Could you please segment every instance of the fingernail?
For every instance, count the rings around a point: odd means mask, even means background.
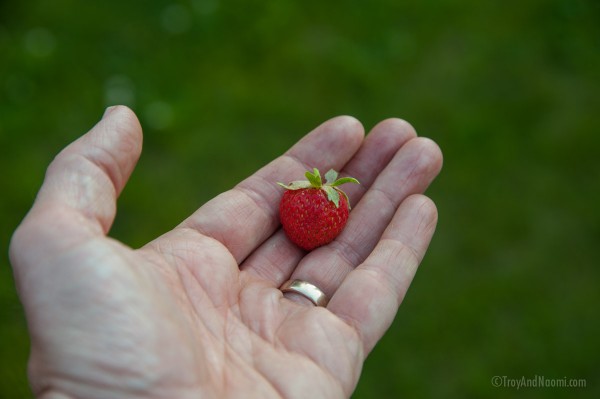
[[[102,117],[102,119],[106,118],[114,109],[115,108],[117,107],[115,106],[110,106],[108,107],[107,107]]]

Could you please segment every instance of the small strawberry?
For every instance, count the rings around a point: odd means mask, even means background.
[[[349,214],[350,207],[348,197],[338,186],[345,183],[354,183],[359,184],[358,180],[350,177],[338,178],[338,173],[332,169],[325,174],[326,184],[323,185],[318,169],[314,168],[312,174],[309,170],[304,174],[309,181],[293,181],[288,185],[277,183],[286,189],[280,204],[280,218],[283,228],[290,240],[305,250],[311,250],[317,247],[327,244],[335,239],[345,227]]]

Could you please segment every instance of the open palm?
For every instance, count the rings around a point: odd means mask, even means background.
[[[212,199],[174,229],[136,251],[106,236],[115,215],[117,199],[135,165],[141,150],[141,129],[134,114],[125,107],[115,107],[87,134],[66,148],[51,164],[35,204],[11,241],[11,258],[19,293],[25,308],[32,345],[28,372],[35,395],[46,398],[111,398],[286,397],[348,397],[356,386],[364,359],[390,325],[435,230],[437,215],[434,204],[422,194],[441,168],[441,152],[431,140],[418,138],[409,124],[395,118],[381,122],[365,137],[360,123],[349,117],[338,117],[324,123],[282,155],[231,190]],[[353,208],[346,229],[334,242],[307,254],[289,242],[279,227],[277,211],[282,191],[274,182],[296,180],[312,167],[337,170],[360,180],[362,184],[346,188]],[[305,280],[321,288],[331,300],[326,308],[314,306],[303,298],[281,293],[279,287],[290,278]]]

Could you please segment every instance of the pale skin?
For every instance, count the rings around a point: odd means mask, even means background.
[[[365,358],[390,326],[429,244],[437,223],[437,211],[432,201],[422,194],[439,172],[443,157],[435,142],[418,136],[409,124],[396,118],[382,121],[365,137],[362,125],[352,117],[338,117],[323,123],[276,159],[230,190],[213,198],[175,228],[136,250],[107,236],[115,215],[117,197],[124,187],[141,153],[142,131],[136,116],[127,107],[112,107],[91,131],[62,151],[50,165],[34,205],[11,239],[10,255],[18,290],[25,311],[32,344],[28,371],[32,389],[37,398],[301,398],[341,398],[350,396],[357,384]],[[305,171],[315,167],[325,172],[331,168],[358,179],[362,185],[343,185],[353,207],[345,231],[332,243],[306,254],[286,238],[278,223],[278,205],[284,190],[274,183],[302,179]],[[279,287],[290,278],[303,279],[319,287],[331,298],[327,307],[316,307],[299,295],[281,293]]]

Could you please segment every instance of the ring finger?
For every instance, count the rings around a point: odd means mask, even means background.
[[[438,146],[431,139],[421,138],[413,138],[404,144],[354,208],[343,232],[331,243],[313,251],[303,258],[292,274],[290,278],[309,282],[324,292],[327,297],[331,297],[349,272],[366,259],[376,245],[403,200],[413,194],[423,193],[439,172],[442,162],[442,156]],[[311,303],[304,298],[294,295],[289,298],[306,303]]]

